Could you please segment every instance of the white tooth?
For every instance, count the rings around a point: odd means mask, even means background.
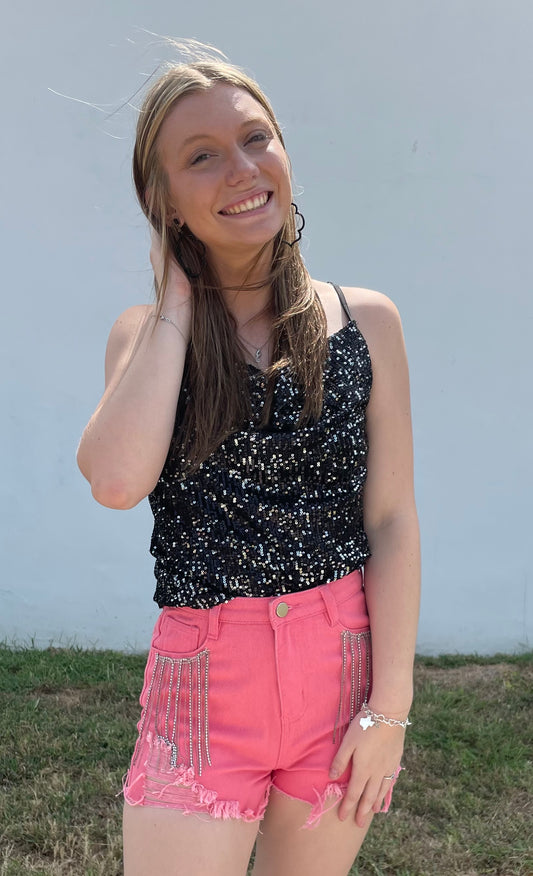
[[[256,209],[266,204],[268,197],[267,193],[262,193],[264,194],[255,197],[244,202],[240,205],[237,205],[224,211],[224,213],[231,215],[235,215],[239,213]]]

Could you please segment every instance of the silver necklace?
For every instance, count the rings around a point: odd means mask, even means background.
[[[239,339],[244,343],[251,349],[253,350],[253,355],[256,362],[259,363],[262,358],[263,350],[270,341],[270,337],[268,337],[266,341],[260,347],[256,347],[239,335]]]

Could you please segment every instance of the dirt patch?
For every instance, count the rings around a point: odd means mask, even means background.
[[[442,668],[419,665],[415,667],[415,680],[419,685],[428,682],[433,683],[442,689],[473,688],[479,689],[485,687],[494,690],[500,689],[517,677],[533,679],[533,667],[529,666],[518,667],[513,664],[501,663],[483,665],[469,664],[464,666],[451,668]]]
[[[78,689],[79,688],[66,688],[52,689],[45,687],[44,689],[36,688],[30,693],[30,698],[48,702],[52,702],[67,709],[77,708],[84,704],[88,703],[92,704],[99,695],[98,688],[94,687]]]

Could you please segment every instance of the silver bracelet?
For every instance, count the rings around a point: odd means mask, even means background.
[[[173,326],[179,333],[183,338],[185,338],[184,334],[176,323],[168,317],[162,314],[158,316],[155,314],[151,314],[151,318],[163,321]]]
[[[161,314],[157,317],[154,313],[150,317],[164,321],[170,324],[175,327],[177,331],[181,334],[181,330],[179,329],[178,325],[165,315]]]
[[[361,710],[365,712],[365,717],[362,717],[358,720],[363,730],[381,723],[391,727],[395,726],[399,726],[405,729],[412,724],[407,717],[404,721],[391,718],[389,718],[382,714],[376,713],[364,702]]]

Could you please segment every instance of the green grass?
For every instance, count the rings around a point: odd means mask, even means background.
[[[418,658],[415,673],[416,697],[404,760],[405,769],[397,785],[390,814],[376,818],[352,873],[356,876],[492,876],[533,876],[533,796],[533,653],[518,656]],[[135,742],[144,657],[78,649],[16,650],[0,646],[0,876],[82,876],[116,876],[121,873],[121,782]]]

